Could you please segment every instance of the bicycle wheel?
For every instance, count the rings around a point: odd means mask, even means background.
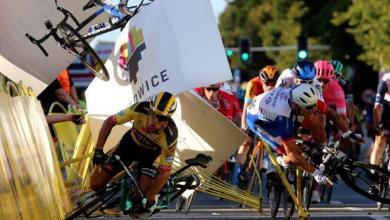
[[[268,180],[266,188],[267,190],[267,195],[266,193],[269,202],[270,210],[270,214],[272,218],[275,218],[277,214],[280,204],[281,197],[282,193],[282,186],[281,185],[276,183],[276,181]]]
[[[311,203],[312,194],[313,186],[313,176],[310,174],[305,172],[302,179],[303,181],[302,188],[302,201],[306,209],[309,210]]]
[[[78,57],[85,66],[92,71],[92,73],[100,79],[105,81],[109,81],[109,75],[107,70],[103,62],[85,39],[68,24],[63,22],[58,25],[58,29],[59,29],[65,41],[66,45],[65,45],[71,53]]]
[[[321,185],[320,186],[319,185],[321,194],[320,198],[322,203],[325,203],[329,204],[332,196],[333,190],[333,186],[329,186]]]
[[[385,149],[384,156],[382,163],[380,165],[381,168],[385,170],[390,171],[390,147],[388,143]],[[390,182],[388,179],[387,181],[387,185],[385,182],[384,184],[380,184],[379,188],[380,192],[379,192],[381,197],[385,197],[385,198],[390,196]],[[377,208],[379,209],[383,208],[383,203],[379,202],[378,201]]]
[[[108,201],[112,202],[112,198],[120,191],[120,186],[118,185],[114,185],[114,186],[101,190],[103,191],[97,192],[91,191],[90,194],[85,195],[85,196],[82,201],[79,202],[78,207],[66,216],[65,220],[70,220],[80,216],[80,215],[84,215],[88,217],[91,214],[97,210]],[[118,199],[120,198],[119,196]]]
[[[283,206],[284,216],[289,219],[291,219],[293,216],[295,209],[295,205],[291,197],[287,191],[288,190],[284,190],[283,197]],[[295,191],[295,187],[296,179],[295,170],[291,168],[286,168],[284,172],[286,177],[290,183],[291,186],[294,191]]]
[[[390,196],[380,194],[380,184],[389,185],[389,174],[386,170],[382,169],[378,166],[358,161],[354,161],[351,165],[345,165],[340,169],[338,171],[342,180],[352,189],[356,192],[366,197],[375,201],[380,202],[387,204],[390,204]]]

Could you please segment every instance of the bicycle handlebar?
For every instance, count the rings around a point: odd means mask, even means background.
[[[48,52],[45,50],[41,44],[44,38],[50,36],[50,34],[46,35],[45,37],[40,40],[37,40],[29,34],[27,32],[25,35],[31,42],[39,47],[39,48],[47,58],[48,56]]]

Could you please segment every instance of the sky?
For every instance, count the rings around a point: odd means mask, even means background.
[[[218,18],[219,16],[223,11],[226,6],[227,3],[225,2],[228,0],[210,0],[214,13],[215,17],[218,23]],[[95,45],[97,41],[115,41],[119,34],[119,31],[114,31],[107,33],[108,34],[101,35],[90,44]]]

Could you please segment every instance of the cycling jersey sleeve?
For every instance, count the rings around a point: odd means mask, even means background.
[[[375,104],[381,104],[381,106],[384,102],[384,98],[387,91],[388,93],[388,87],[385,81],[380,81],[377,88],[377,92],[375,100]]]
[[[253,98],[251,94],[252,94],[253,86],[254,86],[252,81],[249,81],[247,85],[246,90],[244,101],[246,103],[251,103],[253,100]]]
[[[115,114],[113,118],[115,122],[116,125],[120,125],[130,121],[134,120],[140,112],[145,112],[145,114],[147,110],[148,109],[144,108],[145,103],[137,103]]]
[[[336,96],[334,97],[335,99],[336,110],[339,115],[347,117],[346,104],[345,95],[341,88],[333,94]]]

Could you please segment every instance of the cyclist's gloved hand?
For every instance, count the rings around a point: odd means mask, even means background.
[[[328,185],[333,185],[333,182],[326,177],[323,173],[323,172],[318,169],[316,169],[312,174],[314,178],[319,184]]]
[[[107,155],[104,153],[102,149],[95,149],[95,152],[93,156],[93,164],[95,165],[104,163],[107,159]]]
[[[364,143],[364,139],[363,139],[362,135],[355,133],[353,133],[353,132],[349,130],[343,134],[342,135],[343,138],[348,138],[351,142],[356,143]]]

